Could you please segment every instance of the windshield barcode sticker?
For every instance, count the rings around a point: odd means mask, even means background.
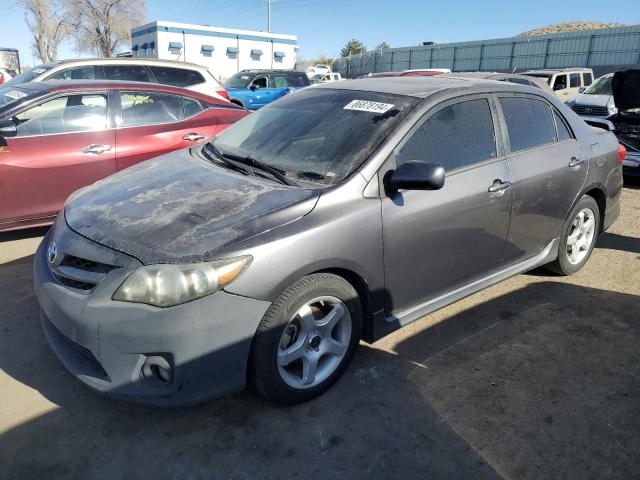
[[[375,113],[382,114],[394,108],[395,104],[389,104],[370,101],[362,100],[353,100],[343,108],[346,110],[354,110]]]
[[[16,100],[24,97],[28,95],[27,94],[23,92],[15,90],[11,90],[13,91],[3,92],[3,95],[12,98]]]

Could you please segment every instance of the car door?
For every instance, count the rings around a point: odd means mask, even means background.
[[[567,101],[575,97],[580,93],[581,81],[581,74],[578,72],[568,74],[569,80],[569,85],[568,89],[569,93],[563,100]]]
[[[543,98],[524,94],[502,94],[498,97],[504,119],[505,130],[504,135],[508,140],[508,159],[513,178],[514,199],[508,239],[503,260],[504,267],[517,263],[541,253],[559,233],[565,218],[586,181],[588,166],[586,154],[582,152],[566,121],[559,112]]]
[[[108,108],[108,96],[106,92],[89,92],[60,95],[18,113],[13,117],[18,123],[16,137],[6,139],[6,145],[0,158],[0,222],[6,223],[53,216],[61,209],[68,196],[76,190],[103,178],[115,172],[115,134],[109,123]]]
[[[382,199],[385,283],[387,291],[386,313],[402,320],[405,313],[414,307],[493,273],[497,270],[507,236],[512,198],[509,172],[501,141],[500,130],[496,128],[497,114],[493,100],[485,96],[469,96],[442,104],[428,112],[423,123],[418,124],[399,146],[390,160],[393,167],[412,160],[418,160],[441,164],[446,169],[446,179],[442,189],[431,191],[405,190]]]
[[[567,74],[559,74],[555,76],[553,81],[552,88],[557,97],[564,101],[569,99],[570,94],[568,78]]]
[[[193,146],[205,141],[217,132],[218,123],[213,111],[207,109],[197,100],[177,95],[151,91],[118,91],[120,109],[116,119],[118,127],[116,131],[116,163],[118,171],[148,159],[182,148]]]
[[[269,102],[271,102],[286,95],[291,92],[292,86],[286,74],[274,74],[269,77],[271,77],[270,82],[273,86],[273,95]]]
[[[248,108],[253,110],[258,109],[271,102],[274,93],[273,80],[269,75],[260,75],[255,78],[251,84],[251,93],[248,94],[248,102],[244,105]]]

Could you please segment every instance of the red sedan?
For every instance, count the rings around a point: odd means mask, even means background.
[[[0,87],[0,232],[50,224],[68,196],[74,191],[139,162],[179,149],[200,144],[249,113],[245,109],[199,93],[175,87],[144,83],[114,82],[65,81],[61,82],[38,82]]]

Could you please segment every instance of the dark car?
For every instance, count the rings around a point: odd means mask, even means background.
[[[229,103],[200,93],[180,88],[146,83],[65,80],[0,86],[0,231],[19,229],[50,224],[72,192],[130,166],[159,155],[202,143],[249,112]]]
[[[326,390],[346,370],[360,339],[370,342],[435,310],[507,278],[542,265],[567,276],[585,266],[598,236],[619,216],[622,176],[617,138],[607,130],[590,127],[556,98],[540,89],[500,82],[471,79],[413,77],[356,80],[313,87],[286,97],[234,124],[205,147],[179,151],[140,165],[74,194],[35,255],[35,285],[46,336],[61,361],[77,378],[99,392],[131,400],[165,405],[191,403],[239,390],[249,383],[272,401],[288,404],[309,400]]]
[[[224,85],[231,102],[250,110],[256,110],[298,89],[309,86],[310,82],[306,74],[302,72],[279,70],[244,70],[229,78]]]
[[[611,83],[612,92],[617,111],[614,115],[608,117],[614,126],[619,142],[628,150],[624,163],[624,174],[640,177],[640,69],[618,71],[614,74]]]

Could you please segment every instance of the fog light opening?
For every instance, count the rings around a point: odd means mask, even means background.
[[[152,355],[147,357],[141,369],[141,377],[145,382],[160,386],[163,385],[167,385],[173,382],[173,369],[170,363],[164,356],[156,355]]]

